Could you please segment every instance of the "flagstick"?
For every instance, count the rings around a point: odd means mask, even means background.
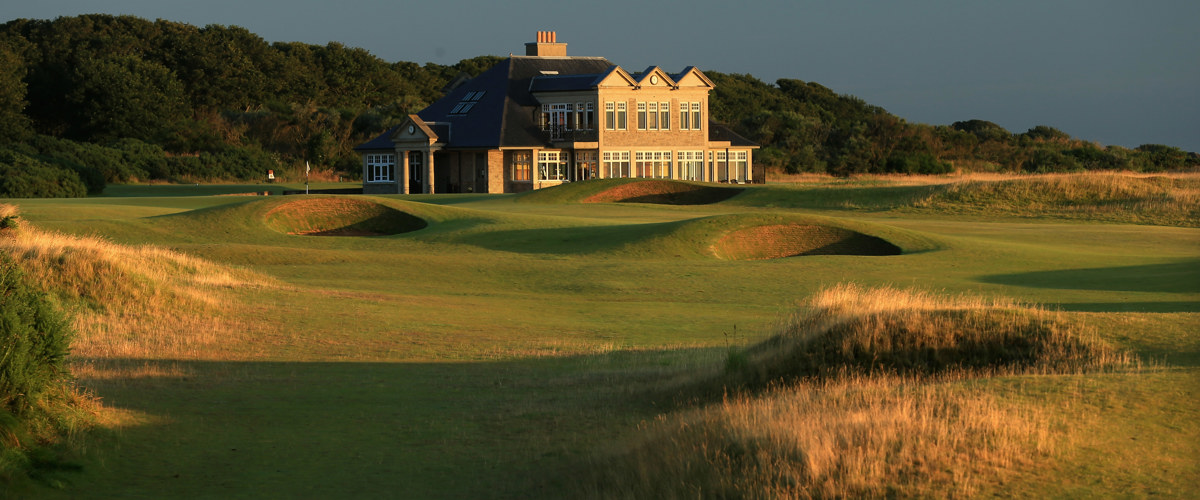
[[[308,161],[306,161],[306,195],[310,194],[309,193],[309,173],[311,168]]]

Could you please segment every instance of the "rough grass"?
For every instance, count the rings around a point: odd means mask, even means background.
[[[970,296],[941,297],[925,292],[887,287],[864,289],[852,284],[843,284],[820,291],[790,316],[776,336],[746,351],[747,360],[729,373],[736,381],[758,386],[798,378],[840,376],[847,374],[898,373],[917,377],[961,372],[985,374],[1042,373],[1078,373],[1129,365],[1135,361],[1129,354],[1119,352],[1101,340],[1090,328],[1039,308],[1000,300],[987,300]]]
[[[1157,176],[1145,177],[1116,173],[1087,173],[1051,175],[993,181],[968,181],[946,185],[913,204],[918,208],[952,212],[969,212],[1039,218],[1050,217],[1192,227],[1200,227],[1200,177]]]
[[[649,425],[642,437],[589,463],[575,494],[599,498],[798,498],[972,495],[979,481],[994,481],[1011,470],[1048,458],[1058,446],[1051,418],[1040,408],[1003,403],[960,382],[976,377],[999,374],[1056,374],[1127,366],[1135,362],[1131,356],[1111,348],[1077,325],[1035,308],[968,297],[940,297],[919,291],[839,285],[818,293],[782,324],[780,334],[744,352],[732,350],[719,385],[701,384],[713,390],[735,391],[719,403]]]
[[[215,312],[235,310],[238,306],[222,290],[227,288],[274,286],[272,280],[252,272],[228,267],[155,246],[134,247],[115,244],[96,237],[78,237],[40,230],[26,223],[0,236],[0,250],[12,255],[29,277],[47,292],[56,295],[73,313],[77,337],[72,346],[72,356],[86,358],[122,357],[142,358],[174,354],[205,357],[216,355],[229,336],[244,334],[248,328],[236,315]]]

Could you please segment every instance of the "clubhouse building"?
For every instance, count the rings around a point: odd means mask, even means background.
[[[709,119],[708,102],[713,83],[699,70],[691,66],[676,74],[654,67],[632,74],[601,57],[570,57],[554,32],[538,32],[537,41],[526,44],[526,56],[511,56],[474,78],[461,78],[448,86],[446,96],[381,135],[355,148],[363,157],[364,193],[508,193],[525,191],[593,178],[648,178],[737,183],[764,182],[766,172],[753,164],[752,152],[759,146]]]

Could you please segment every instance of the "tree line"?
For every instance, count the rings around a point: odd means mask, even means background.
[[[269,43],[242,27],[214,25],[199,27],[175,22],[96,14],[45,20],[19,19],[0,25],[0,196],[74,196],[101,191],[107,182],[159,181],[259,180],[268,169],[283,171],[308,163],[356,178],[360,173],[359,160],[351,149],[439,98],[446,84],[461,74],[476,75],[502,59],[487,55],[448,65],[386,62],[364,50],[332,42],[324,46],[290,42]],[[1015,135],[992,123],[975,120],[944,126],[911,124],[857,98],[839,95],[817,84],[784,79],[771,86],[748,75],[705,72],[717,83],[710,104],[712,116],[762,145],[755,161],[791,172],[825,172],[842,175],[864,172],[940,173],[955,168],[1013,171],[1054,171],[1097,168],[1167,170],[1199,165],[1197,156],[1168,146],[1148,145],[1131,150],[1093,145],[1046,126]]]

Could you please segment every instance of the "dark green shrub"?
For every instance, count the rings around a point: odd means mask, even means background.
[[[927,153],[899,154],[894,155],[887,160],[885,167],[885,171],[891,173],[921,174],[932,175],[949,173],[952,169],[949,163],[940,161],[932,155]]]
[[[1033,153],[1022,165],[1022,169],[1027,172],[1034,173],[1043,173],[1066,172],[1079,170],[1080,166],[1074,157],[1054,149],[1037,149]]]
[[[85,197],[89,190],[76,171],[49,163],[25,154],[13,151],[0,151],[0,197],[15,198]]]
[[[0,255],[0,409],[19,416],[30,410],[43,392],[63,382],[66,377],[65,358],[68,353],[71,335],[67,320],[50,302],[45,294],[29,286],[15,262],[8,255]]]
[[[31,287],[24,279],[18,265],[6,254],[0,254],[0,497],[7,497],[2,493],[17,479],[25,476],[40,480],[45,471],[74,467],[60,462],[46,445],[64,430],[63,391],[67,387],[69,375],[65,363],[71,337],[68,322],[61,312],[52,305],[45,294]]]

